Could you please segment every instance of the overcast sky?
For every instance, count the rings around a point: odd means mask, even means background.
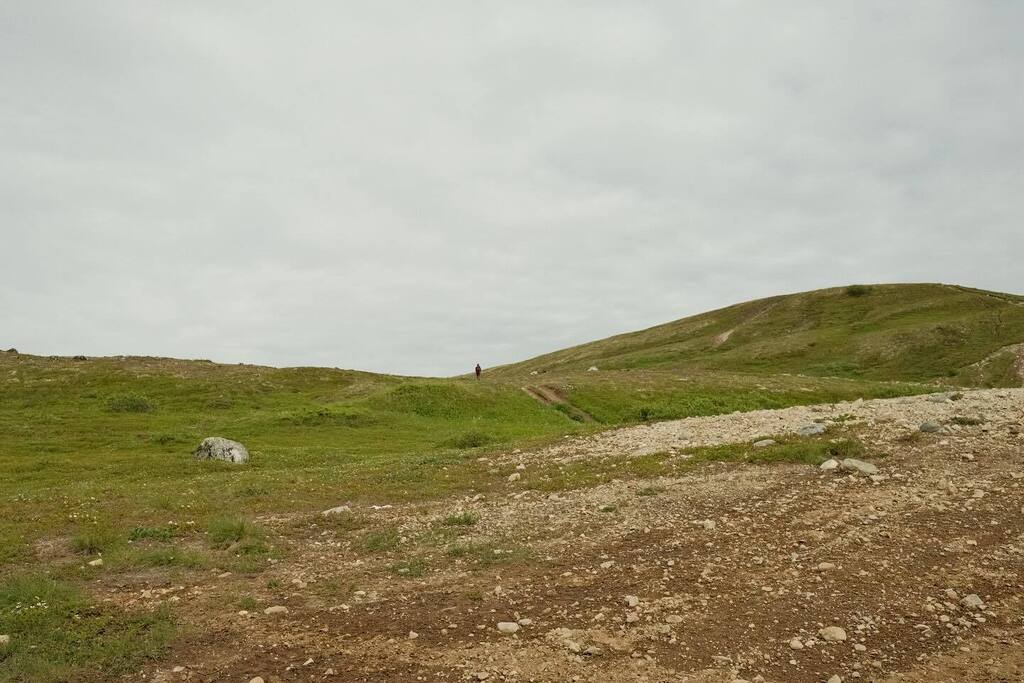
[[[510,361],[753,298],[854,282],[939,281],[1024,293],[1024,1],[607,2],[298,2],[9,0],[0,6],[0,346],[38,354],[144,354],[284,365],[322,365],[414,374],[453,374]]]

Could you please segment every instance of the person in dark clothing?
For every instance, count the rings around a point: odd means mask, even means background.
[[[481,376],[482,370],[481,366],[478,363],[475,368],[475,370],[476,378],[479,380]]]

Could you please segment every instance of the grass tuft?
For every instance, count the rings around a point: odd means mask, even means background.
[[[133,393],[126,393],[109,397],[106,403],[106,408],[108,412],[122,413],[146,413],[153,412],[156,408],[155,404],[144,395]]]

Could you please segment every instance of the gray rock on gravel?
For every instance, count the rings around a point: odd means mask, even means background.
[[[842,642],[847,640],[847,634],[843,628],[835,626],[829,626],[819,630],[819,636],[824,640],[828,642]]]
[[[809,436],[821,434],[825,432],[826,428],[823,424],[817,423],[811,423],[798,429],[798,434],[804,436]]]
[[[249,454],[244,444],[221,437],[208,437],[203,440],[193,454],[197,460],[217,460],[237,464],[243,464],[249,461]]]
[[[516,622],[498,622],[497,627],[498,631],[504,634],[510,635],[514,634],[520,630],[520,625]]]
[[[927,421],[920,425],[920,431],[926,433],[935,433],[941,431],[941,426],[939,423],[932,421]]]
[[[861,460],[853,458],[845,458],[840,464],[843,470],[854,471],[862,474],[869,475],[877,474],[878,469],[874,464]]]
[[[819,469],[823,471],[833,471],[840,467],[840,462],[835,459],[828,459],[819,465]]]
[[[960,601],[963,606],[972,609],[983,609],[985,605],[982,599],[976,594],[969,594]]]

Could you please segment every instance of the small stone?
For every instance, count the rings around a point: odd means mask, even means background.
[[[763,439],[753,443],[754,448],[764,448],[776,445],[776,441],[772,439]]]
[[[847,634],[843,628],[835,626],[829,626],[819,630],[819,634],[821,638],[828,642],[842,642],[847,640]]]
[[[480,681],[485,681],[490,678],[490,674],[486,672],[476,672],[472,674],[472,675],[475,680]]]
[[[665,622],[669,624],[680,624],[683,620],[682,616],[674,614],[672,614],[665,617]]]
[[[264,611],[264,615],[274,615],[285,614],[289,611],[287,607],[282,605],[277,605],[268,607]]]
[[[823,424],[817,423],[813,423],[804,426],[798,429],[798,434],[805,436],[809,436],[821,434],[825,432],[826,428]]]
[[[976,594],[968,594],[960,601],[963,606],[972,609],[983,609],[985,605],[982,599]]]
[[[833,471],[839,468],[840,464],[838,460],[834,459],[828,459],[819,465],[819,469],[823,471]]]
[[[265,683],[264,679],[262,677],[258,676],[251,679],[250,679],[249,683]]]
[[[417,632],[413,631],[409,631],[408,635],[408,639],[412,640],[416,639],[420,636]]]
[[[844,470],[851,471],[855,471],[867,475],[872,475],[877,474],[878,470],[874,464],[861,460],[853,458],[847,458],[841,461],[841,466]]]
[[[615,563],[615,561],[611,560],[607,560],[609,561],[602,562],[600,566],[603,569],[608,569],[612,567]]]
[[[926,433],[935,433],[941,431],[941,426],[939,423],[932,421],[927,421],[920,425],[920,431]]]
[[[715,529],[716,525],[714,520],[707,519],[700,522],[699,523],[705,530],[710,531]]]
[[[521,475],[519,472],[515,472],[510,475],[509,475],[507,479],[509,482],[513,482],[517,481],[521,479]]]
[[[854,650],[858,652],[863,652],[867,649],[865,645],[858,643],[854,645]]]
[[[321,514],[324,516],[329,516],[341,514],[350,512],[351,508],[345,504],[340,506],[334,507],[323,511]]]
[[[172,673],[181,673],[185,671],[185,667],[180,665],[172,668]]]
[[[842,683],[842,678],[838,675],[833,675],[828,679],[827,683]]]
[[[789,643],[789,647],[793,650],[803,650],[804,646],[803,642],[798,638],[793,638]]]
[[[815,571],[819,572],[823,572],[828,571],[835,569],[836,565],[830,562],[821,562],[815,567]]]
[[[638,606],[640,601],[638,597],[633,595],[625,595],[625,601],[628,607],[634,607]]]
[[[98,558],[88,562],[88,565],[92,567],[98,567],[103,566],[104,563],[102,558]]]
[[[520,625],[516,622],[498,622],[497,627],[498,631],[504,634],[509,635],[514,634],[520,630]]]

